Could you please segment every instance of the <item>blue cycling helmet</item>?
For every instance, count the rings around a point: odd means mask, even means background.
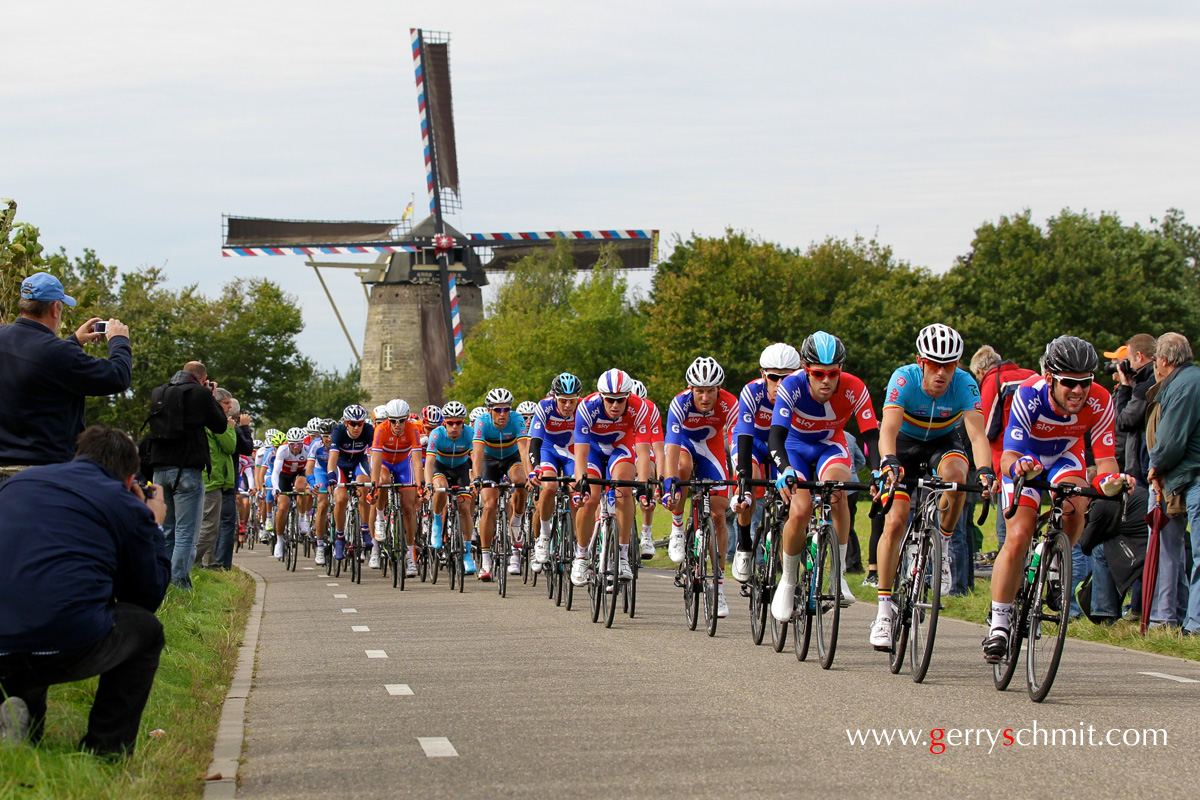
[[[367,418],[367,412],[365,408],[358,404],[352,404],[345,408],[343,414],[343,421],[365,422]]]
[[[556,396],[567,397],[577,396],[580,394],[582,385],[580,379],[576,376],[567,372],[563,372],[554,378],[551,389],[551,393]]]
[[[805,338],[801,348],[801,356],[804,362],[811,364],[831,365],[844,363],[846,359],[846,351],[844,345],[838,337],[823,331],[818,331]]]

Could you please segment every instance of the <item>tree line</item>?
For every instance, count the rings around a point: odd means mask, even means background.
[[[82,256],[70,259],[64,250],[46,254],[37,228],[26,223],[12,224],[11,213],[0,225],[0,324],[8,324],[16,317],[20,283],[28,275],[41,269],[58,277],[79,305],[64,314],[60,335],[68,335],[90,317],[117,318],[129,326],[134,360],[131,389],[121,396],[88,398],[86,410],[88,422],[110,424],[138,435],[147,416],[151,390],[166,381],[190,359],[206,363],[210,377],[229,390],[255,419],[255,429],[260,432],[271,426],[303,425],[311,416],[339,417],[344,406],[364,400],[357,365],[343,372],[321,370],[299,350],[296,340],[304,325],[297,299],[272,282],[261,278],[238,279],[225,283],[217,297],[206,296],[193,284],[177,289],[167,288],[165,271],[155,266],[125,271],[101,262],[93,250],[85,249]],[[94,345],[94,354],[104,354],[102,345]]]
[[[611,251],[592,272],[577,275],[568,242],[517,262],[481,322],[466,339],[462,371],[450,396],[478,405],[489,387],[504,385],[520,400],[544,397],[554,376],[563,370],[579,374],[588,390],[602,370],[618,365],[646,383],[652,399],[663,406],[685,386],[685,367],[698,355],[712,355],[725,367],[727,388],[735,391],[758,374],[757,357],[769,343],[782,340],[798,347],[806,335],[821,328],[842,338],[848,350],[847,369],[863,379],[878,400],[893,369],[915,359],[915,335],[926,323],[943,322],[961,331],[966,344],[964,362],[983,343],[993,346],[1006,358],[1035,369],[1049,339],[1067,333],[1090,340],[1099,351],[1115,349],[1135,333],[1177,331],[1194,340],[1200,331],[1200,234],[1176,208],[1148,225],[1124,225],[1115,214],[1064,211],[1039,225],[1027,211],[978,226],[969,251],[942,275],[898,259],[890,247],[868,238],[828,238],[802,249],[789,248],[729,229],[722,236],[681,238],[658,267],[648,297],[631,296],[617,256]]]

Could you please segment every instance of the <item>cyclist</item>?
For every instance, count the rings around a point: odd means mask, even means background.
[[[784,501],[789,503],[789,514],[783,529],[781,554],[782,576],[772,602],[772,613],[778,621],[790,620],[794,611],[795,589],[805,544],[807,526],[813,510],[812,492],[791,487],[792,479],[848,481],[853,479],[852,463],[844,432],[847,421],[854,418],[862,440],[868,445],[869,463],[874,469],[878,464],[878,424],[874,415],[870,396],[862,380],[843,370],[847,352],[840,338],[819,330],[805,339],[799,353],[803,368],[779,383],[767,448],[778,473],[776,484]],[[850,532],[850,511],[845,493],[836,492],[832,498],[832,515],[843,566],[840,578],[843,607],[855,601],[843,574]]]
[[[304,469],[307,458],[304,449],[305,430],[297,427],[291,427],[284,436],[284,443],[277,446],[273,460],[272,479],[273,493],[304,491],[308,488],[304,479]],[[292,498],[279,495],[275,515],[275,530],[283,534],[286,520]],[[283,536],[279,535],[276,540],[275,557],[281,560],[284,556]],[[308,534],[307,520],[303,515],[299,515],[299,533]]]
[[[374,527],[374,535],[377,542],[383,542],[386,535],[386,510],[388,487],[392,484],[414,484],[421,471],[424,452],[421,443],[420,423],[409,418],[409,404],[401,399],[392,399],[386,406],[387,423],[381,425],[375,432],[371,454],[371,479],[376,485],[375,499],[376,517]],[[399,489],[401,510],[403,516],[407,549],[407,577],[415,577],[417,573],[414,551],[415,543],[417,491],[412,487]],[[380,547],[373,548],[369,568],[378,568]]]
[[[528,435],[531,428],[533,418],[537,408],[537,404],[531,401],[523,401],[517,407],[517,412],[521,417],[525,424],[525,430]]]
[[[377,430],[388,420],[387,405],[379,405],[374,408],[372,412],[372,423]]]
[[[685,557],[684,518],[685,495],[676,484],[693,479],[728,480],[725,446],[727,431],[733,428],[737,420],[738,400],[722,387],[725,372],[712,357],[697,357],[686,371],[687,389],[674,398],[668,410],[664,467],[663,501],[672,514],[672,528],[667,552],[674,563],[681,563]],[[729,501],[728,486],[710,490],[712,517],[718,544],[719,564],[713,566],[718,576],[718,617],[726,617],[729,611],[723,588],[724,562],[728,541],[728,530],[725,517]]]
[[[554,378],[549,397],[537,404],[530,428],[530,463],[534,468],[531,474],[531,483],[542,487],[537,502],[537,515],[540,522],[540,533],[534,544],[533,570],[538,573],[549,558],[550,536],[556,495],[559,488],[557,482],[549,482],[542,486],[538,479],[539,475],[574,477],[574,434],[576,409],[579,404],[582,384],[578,376],[565,372]]]
[[[472,408],[469,417],[469,423],[471,427],[474,427],[477,421],[487,413],[487,408],[483,406]]]
[[[315,436],[306,451],[306,478],[310,494],[316,494],[316,510],[315,517],[316,545],[315,564],[322,567],[325,563],[325,534],[327,530],[329,503],[329,487],[330,481],[328,469],[329,453],[331,445],[331,435],[336,423],[331,419],[322,419],[315,427]]]
[[[731,461],[737,471],[738,479],[741,483],[732,504],[737,516],[737,546],[731,571],[735,580],[744,583],[750,579],[752,570],[752,552],[751,525],[755,511],[756,499],[766,494],[760,489],[750,492],[744,485],[745,481],[765,478],[767,468],[775,478],[774,467],[767,453],[768,437],[780,382],[801,367],[800,355],[793,346],[783,343],[776,343],[767,347],[760,356],[760,377],[747,384],[740,393],[738,407],[738,420],[730,437]]]
[[[633,393],[646,402],[649,412],[647,427],[651,448],[649,457],[650,463],[645,473],[650,481],[657,478],[659,465],[665,463],[665,448],[661,413],[656,405],[649,401],[646,387],[640,380],[631,379]],[[643,560],[648,560],[654,557],[656,551],[653,535],[653,520],[656,504],[656,495],[648,493],[641,498],[642,523],[640,534],[640,555]]]
[[[260,536],[261,543],[268,543],[274,531],[274,518],[270,511],[270,507],[273,503],[270,474],[273,467],[274,454],[276,446],[275,441],[282,443],[286,442],[286,436],[279,438],[282,432],[274,428],[269,428],[264,435],[264,446],[255,454],[255,483],[258,488],[259,508],[260,517],[265,521]]]
[[[1043,374],[1025,379],[1014,395],[1001,458],[1004,509],[1011,503],[1015,477],[1022,474],[1031,479],[1044,472],[1049,482],[1086,485],[1085,436],[1089,439],[1097,471],[1092,487],[1110,497],[1135,485],[1135,478],[1120,473],[1114,453],[1114,410],[1109,393],[1093,382],[1099,358],[1091,344],[1074,336],[1061,336],[1048,343],[1043,360]],[[990,633],[982,645],[987,663],[999,663],[1007,652],[1014,598],[1021,582],[1021,572],[1040,509],[1040,491],[1024,487],[1014,517],[1008,521],[1006,539],[993,567]],[[1089,498],[1076,495],[1063,502],[1063,529],[1074,547],[1083,529]]]
[[[465,574],[474,574],[476,569],[471,552],[471,543],[474,537],[473,526],[474,501],[467,487],[471,487],[470,462],[473,446],[474,429],[463,424],[467,412],[465,406],[457,401],[450,401],[441,408],[443,424],[431,431],[426,449],[424,473],[427,492],[433,488],[456,488],[465,545],[464,562]],[[447,504],[447,493],[432,494],[431,507],[432,511],[431,548],[441,550],[443,539],[444,512]]]
[[[422,409],[421,418],[421,444],[423,448],[427,445],[429,436],[433,430],[442,424],[442,419],[441,407],[434,405],[428,405]]]
[[[965,482],[968,476],[968,460],[956,426],[961,420],[970,441],[980,483],[989,490],[994,482],[989,442],[986,437],[978,385],[972,375],[958,367],[963,351],[963,341],[958,331],[937,322],[922,329],[917,338],[918,362],[898,368],[888,382],[881,420],[879,446],[882,459],[871,493],[876,496],[908,475],[919,477],[921,463],[944,481]],[[897,491],[877,548],[879,585],[877,617],[870,634],[870,642],[877,650],[891,649],[892,583],[910,507],[910,497],[902,485]],[[947,544],[957,523],[964,502],[963,492],[946,492],[938,524]],[[948,594],[951,581],[948,546],[943,548],[941,584],[943,593]]]
[[[334,498],[335,539],[334,546],[334,558],[340,560],[344,557],[346,512],[349,501],[348,486],[354,482],[364,483],[369,477],[369,450],[373,442],[374,428],[367,420],[367,412],[361,405],[351,404],[344,409],[342,422],[334,428],[331,438],[328,470],[330,479],[335,487]],[[365,488],[359,486],[358,490],[363,516],[358,534],[362,538],[364,547],[371,548],[373,542],[370,532]]]
[[[575,587],[587,584],[587,555],[593,537],[597,510],[605,491],[591,491],[586,480],[590,477],[624,480],[646,480],[650,463],[649,404],[632,393],[632,379],[621,369],[608,369],[598,380],[597,391],[582,400],[576,408],[575,423],[574,474],[577,480],[576,488],[581,502],[576,519],[577,540],[570,578]],[[627,486],[615,490],[620,552],[619,575],[621,580],[632,580],[632,571],[628,563],[628,545],[634,518],[632,497]]]
[[[238,455],[237,480],[238,538],[240,542],[244,542],[248,523],[252,509],[252,498],[255,492],[254,473],[254,455]],[[260,440],[253,440],[253,452],[257,453],[262,444]]]
[[[514,488],[506,512],[511,516],[511,536],[514,548],[507,567],[509,574],[520,574],[520,555],[515,551],[522,546],[523,538],[521,527],[522,515],[526,499],[527,465],[529,456],[529,439],[521,414],[512,415],[513,396],[506,388],[494,388],[485,395],[488,412],[475,423],[472,461],[477,487],[480,481],[500,483],[506,476]],[[480,536],[482,559],[478,576],[481,581],[491,580],[493,567],[490,550],[493,536],[500,489],[493,487],[481,489]]]

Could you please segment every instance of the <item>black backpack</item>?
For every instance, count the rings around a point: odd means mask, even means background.
[[[182,438],[184,431],[184,420],[183,403],[184,385],[168,383],[156,387],[151,395],[150,413],[146,421],[149,425],[151,440],[172,440]]]

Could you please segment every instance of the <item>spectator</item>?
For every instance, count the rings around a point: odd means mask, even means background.
[[[166,545],[172,560],[171,582],[182,588],[191,589],[190,573],[195,554],[195,540],[201,522],[205,492],[202,472],[212,469],[205,429],[220,434],[230,427],[224,410],[214,397],[218,385],[207,381],[206,366],[192,360],[174,375],[169,383],[156,389],[152,397],[150,455],[149,461],[156,482],[163,486],[166,511],[164,526]]]
[[[1115,351],[1103,353],[1104,357],[1109,360],[1105,365],[1105,372],[1109,374],[1114,384],[1111,393],[1114,410],[1116,410],[1117,392],[1121,385],[1120,364],[1128,356],[1128,347],[1124,343]],[[1115,443],[1114,450],[1120,471],[1125,472],[1125,445],[1127,433],[1114,423]]]
[[[860,497],[858,491],[847,491],[847,498],[850,515],[850,533],[846,558],[846,562],[843,566],[843,573],[860,573],[864,571],[861,553],[861,547],[856,531],[857,504]],[[848,432],[844,432],[847,448],[851,456],[851,462],[852,480],[858,481],[860,471],[865,467],[867,462],[863,448],[852,434]]]
[[[99,318],[88,319],[67,339],[57,338],[65,306],[76,306],[75,299],[65,294],[61,281],[46,272],[38,272],[23,280],[18,303],[19,317],[10,325],[0,327],[0,481],[28,466],[61,463],[73,459],[75,441],[85,426],[84,400],[86,396],[106,396],[126,391],[130,386],[132,362],[128,328],[116,319],[108,320],[105,334],[93,331]],[[87,355],[82,346],[107,336],[109,357],[105,360]]]
[[[1003,449],[1004,433],[1008,422],[1013,395],[1021,383],[1037,373],[1020,367],[1013,362],[1002,360],[996,349],[984,344],[973,356],[969,368],[979,384],[981,403],[985,418],[985,429],[991,448],[993,470],[1000,476],[1000,460]],[[1002,547],[1005,540],[1005,521],[1002,513],[994,514],[998,543]]]
[[[237,422],[234,428],[237,439],[237,444],[232,460],[233,470],[232,474],[233,486],[223,490],[221,520],[215,555],[217,566],[226,569],[232,568],[232,561],[234,542],[238,534],[239,523],[237,502],[238,496],[238,477],[240,456],[253,456],[254,449],[250,415],[241,413],[240,405],[236,399],[231,399],[231,419],[236,418]]]
[[[1159,385],[1155,400],[1159,406],[1153,445],[1149,452],[1150,461],[1149,480],[1159,491],[1159,496],[1178,495],[1183,497],[1189,522],[1193,557],[1200,562],[1200,545],[1200,369],[1192,363],[1193,354],[1188,340],[1179,333],[1166,333],[1158,339],[1155,354],[1155,372]],[[1192,566],[1184,630],[1189,635],[1200,633],[1200,568]]]
[[[0,687],[8,698],[0,708],[0,741],[40,740],[44,731],[48,686],[101,676],[81,748],[104,755],[131,754],[165,641],[162,626],[154,614],[167,589],[171,569],[159,525],[167,510],[160,494],[146,493],[133,481],[138,468],[137,448],[126,433],[103,426],[91,426],[79,438],[77,456],[72,462],[29,469],[0,485]]]
[[[1136,477],[1139,483],[1146,483],[1149,464],[1149,458],[1145,443],[1146,410],[1147,406],[1146,392],[1157,382],[1154,373],[1155,338],[1148,334],[1136,334],[1126,344],[1127,357],[1119,362],[1113,400],[1116,417],[1116,428],[1125,433],[1123,468],[1125,472]]]
[[[227,427],[219,434],[205,428],[211,466],[204,483],[205,490],[202,520],[196,542],[195,562],[201,567],[210,569],[219,566],[217,556],[219,536],[223,531],[223,518],[229,513],[236,514],[236,498],[232,493],[228,498],[233,510],[228,513],[225,509],[225,490],[233,490],[236,480],[233,456],[237,448],[238,439],[235,422],[234,400],[230,392],[218,387],[212,394],[226,415]]]
[[[1112,624],[1122,616],[1124,598],[1134,586],[1141,574],[1144,563],[1148,537],[1148,531],[1145,521],[1149,493],[1144,486],[1139,485],[1128,495],[1125,518],[1122,522],[1120,503],[1096,500],[1090,503],[1087,515],[1087,522],[1078,543],[1083,553],[1091,558],[1092,587],[1089,618],[1100,624]],[[1086,579],[1086,575],[1073,575],[1073,582],[1077,585]]]

